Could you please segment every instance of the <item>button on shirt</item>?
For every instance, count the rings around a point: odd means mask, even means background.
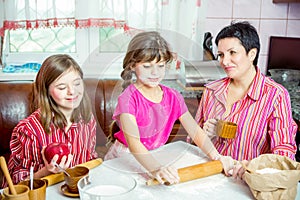
[[[195,118],[202,128],[205,121],[211,118],[215,118],[229,121],[237,123],[238,127],[235,139],[225,139],[217,137],[213,140],[216,149],[223,155],[231,156],[235,159],[240,160],[244,159],[249,160],[265,153],[272,153],[290,157],[294,160],[296,151],[295,135],[298,127],[292,117],[290,98],[288,92],[284,87],[262,74],[257,67],[257,72],[252,84],[244,98],[234,103],[228,116],[224,117],[228,87],[231,79],[227,77],[207,84],[202,96]]]

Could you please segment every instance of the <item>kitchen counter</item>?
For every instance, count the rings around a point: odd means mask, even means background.
[[[1,69],[0,71],[0,81],[31,81],[35,80],[36,74],[37,73],[3,73]]]
[[[161,82],[162,84],[174,89],[175,89],[185,98],[196,98],[200,100],[204,87],[201,89],[197,88],[199,89],[186,88],[179,82],[176,80],[165,80]]]

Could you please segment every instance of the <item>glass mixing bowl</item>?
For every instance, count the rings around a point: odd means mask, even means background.
[[[137,184],[136,180],[129,175],[125,175],[118,173],[110,174],[112,173],[100,174],[101,173],[87,176],[80,179],[77,185],[78,187],[80,198],[82,200],[103,200],[107,199],[112,200],[133,199],[130,195],[135,188]]]

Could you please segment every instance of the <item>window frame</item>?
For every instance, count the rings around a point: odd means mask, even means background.
[[[75,29],[76,53],[65,53],[71,56],[79,63],[83,70],[86,76],[99,76],[107,73],[108,76],[114,76],[116,70],[120,70],[119,65],[121,65],[121,58],[124,52],[99,52],[99,45],[100,41],[99,34],[99,27],[92,27],[88,28],[80,29]],[[9,65],[21,65],[30,62],[34,62],[41,63],[50,55],[62,53],[63,52],[43,52],[39,53],[33,52],[9,52],[9,35],[7,35],[4,41],[3,58],[3,62],[4,66]]]

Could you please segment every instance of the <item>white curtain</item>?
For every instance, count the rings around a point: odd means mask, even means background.
[[[121,28],[128,32],[145,30],[150,29],[162,31],[162,33],[173,46],[175,50],[185,57],[189,57],[193,58],[202,57],[202,50],[197,48],[202,49],[203,33],[206,5],[206,0],[2,0],[0,4],[1,8],[0,21],[0,36],[4,36],[5,30],[18,29],[26,29],[46,27],[65,26],[73,26],[77,28],[102,27],[110,27]],[[199,54],[193,55],[194,49],[196,47]]]

